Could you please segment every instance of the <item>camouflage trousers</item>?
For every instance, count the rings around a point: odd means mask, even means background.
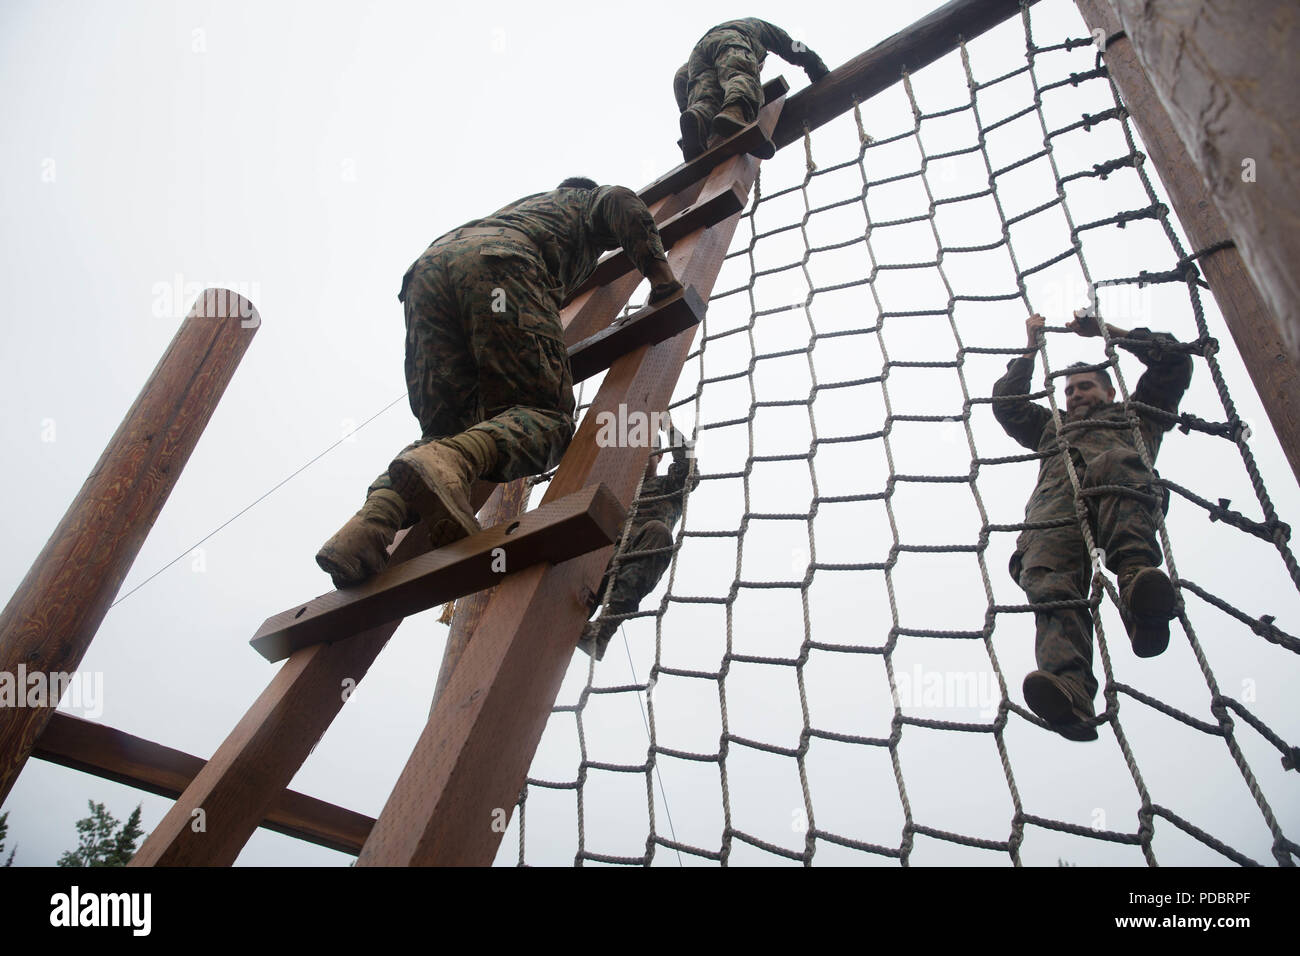
[[[1159,566],[1163,558],[1157,540],[1156,492],[1136,450],[1121,445],[1094,457],[1080,474],[1094,545],[1103,552],[1105,566],[1114,573],[1136,566]],[[1088,600],[1094,566],[1070,501],[1052,515],[1034,515],[1028,520],[1039,521],[1068,516],[1071,522],[1065,527],[1022,532],[1010,562],[1010,572],[1032,604]],[[1092,614],[1088,606],[1035,610],[1036,632],[1035,655],[1038,668],[1061,677],[1091,700],[1099,686],[1093,674]],[[1102,490],[1101,486],[1117,486],[1117,490]]]
[[[673,543],[672,531],[662,521],[651,520],[631,527],[625,553],[659,550],[659,553],[628,557],[621,561],[617,569],[606,615],[626,614],[637,611],[641,602],[655,587],[671,563],[672,553],[670,549]],[[624,619],[603,620],[599,627],[598,642],[604,644],[617,629]],[[599,607],[609,583],[612,567],[606,572],[595,594],[594,605]]]
[[[687,65],[687,108],[702,116],[706,130],[718,111],[728,107],[737,107],[747,124],[754,121],[762,104],[762,87],[759,79],[760,67],[745,37],[735,30],[722,30],[709,33],[693,49]]]
[[[574,432],[572,379],[559,316],[559,295],[535,251],[527,244],[505,238],[471,237],[432,245],[411,268],[402,284],[407,328],[405,370],[410,406],[421,426],[421,438],[402,451],[474,428],[489,434],[498,450],[498,464],[482,478],[499,483],[540,473],[558,464]],[[368,491],[393,487],[386,471],[375,480]]]

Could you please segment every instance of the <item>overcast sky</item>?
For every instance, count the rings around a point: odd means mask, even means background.
[[[6,502],[0,594],[16,589],[189,309],[188,285],[233,287],[255,302],[264,322],[126,580],[124,595],[179,555],[184,557],[110,610],[81,668],[104,679],[102,723],[206,758],[275,673],[246,643],[265,618],[330,587],[312,556],[362,501],[366,485],[418,431],[404,400],[399,280],[408,265],[439,233],[574,174],[638,188],[679,162],[671,75],[709,25],[743,14],[769,17],[836,67],[939,4],[660,5],[636,17],[582,5],[7,3],[0,13],[1,193],[0,278],[8,292],[0,436],[13,464],[0,477]],[[704,481],[688,505],[688,530],[736,530],[744,513],[805,512],[820,497],[877,492],[894,473],[967,474],[973,449],[960,424],[896,423],[888,442],[820,445],[814,461],[750,463],[750,456],[808,452],[812,438],[872,432],[893,414],[960,414],[964,395],[988,395],[1006,358],[971,355],[962,370],[892,369],[887,385],[820,391],[810,406],[758,409],[752,425],[698,432],[703,474],[753,470],[749,480]],[[748,368],[753,356],[807,347],[811,334],[873,326],[877,312],[945,308],[949,295],[937,270],[898,273],[750,323],[753,312],[804,304],[811,288],[861,279],[877,263],[932,260],[935,234],[924,221],[827,253],[712,305],[703,355],[689,363],[676,396],[696,395],[697,382]],[[743,539],[687,538],[673,573],[672,594],[724,596],[736,579],[802,580],[814,546],[818,563],[884,561],[895,538],[906,544],[976,543],[981,522],[971,484],[898,485],[892,504],[822,505],[811,522],[749,520]],[[446,632],[433,610],[405,621],[292,784],[293,789],[377,816],[426,718]],[[717,764],[662,758],[654,790],[656,831],[716,852],[727,804],[734,827],[798,852],[806,805],[795,760],[732,745],[724,795]],[[1153,800],[1267,864],[1271,836],[1225,745],[1121,696],[1121,719]],[[749,416],[752,401],[808,397],[813,385],[879,374],[882,360],[953,359],[958,345],[947,317],[887,319],[881,332],[820,341],[809,353],[758,362],[753,377],[707,385],[676,417],[687,428]],[[883,573],[816,571],[806,623],[799,589],[743,589],[732,613],[733,653],[792,658],[804,642],[881,646],[894,619]],[[1072,744],[1012,716],[1005,738],[1025,812],[1114,831],[1136,830],[1136,788],[1109,727],[1093,745]],[[1005,841],[1014,810],[992,735],[906,729],[899,756],[915,823]],[[1292,634],[1300,633],[1300,602],[1275,550],[1176,498],[1168,521],[1179,573]],[[151,830],[169,801],[33,760],[5,802],[17,865],[48,865],[71,846],[91,798],[123,819],[138,802]],[[904,817],[886,750],[815,741],[805,769],[818,828],[897,847]],[[1295,657],[1190,596],[1192,621],[1222,692],[1242,700],[1288,742],[1300,740]],[[598,687],[644,681],[652,663],[715,672],[726,650],[727,622],[719,606],[668,602],[657,653],[652,620],[629,623],[595,671]],[[847,734],[887,737],[894,710],[881,656],[814,652],[804,672],[811,727]],[[975,555],[904,555],[890,578],[901,627],[979,629],[988,603]],[[931,165],[931,174],[808,221],[811,246],[861,237],[867,225],[926,212],[929,198],[983,189],[988,174],[980,154]],[[733,664],[724,688],[730,733],[793,748],[805,723],[794,667]],[[1207,683],[1180,628],[1161,659],[1134,659],[1113,608],[1102,618],[1118,679],[1211,723]],[[649,826],[645,774],[590,774],[584,793],[585,848],[618,856],[643,853]],[[1217,437],[1172,434],[1156,463],[1174,481],[1261,518],[1237,449]],[[665,748],[716,754],[723,715],[718,682],[662,679],[655,691],[656,740]],[[1283,520],[1297,522],[1300,494],[1211,301],[1206,302],[1226,379],[1253,432],[1250,445]],[[597,696],[583,715],[589,759],[632,766],[646,760],[647,737],[637,693]],[[1094,279],[1168,268],[1173,260],[1158,226],[1145,221],[1084,234]],[[575,793],[530,788],[527,861],[568,864],[577,848]],[[1100,301],[1109,321],[1196,337],[1184,290],[1105,290]],[[993,675],[981,641],[901,639],[894,674]],[[1237,740],[1281,826],[1295,840],[1300,804],[1274,749],[1238,720]],[[1141,865],[1140,850],[1028,828],[1024,862]],[[956,327],[964,345],[1014,347],[1023,341],[1023,306],[959,304]],[[1148,203],[1133,172],[1070,186],[1075,225]],[[1020,521],[1035,465],[985,467],[975,487],[992,523]],[[1006,248],[945,259],[945,276],[959,295],[1015,291]],[[239,864],[344,866],[351,857],[259,830]],[[939,208],[934,225],[947,246],[997,241],[998,209],[986,201]],[[993,645],[1013,702],[1033,661],[1029,616],[999,615]],[[1027,281],[1031,303],[1059,326],[1087,289],[1071,261]],[[1012,249],[1022,270],[1068,247],[1068,226],[1058,210],[1012,230]],[[970,46],[976,77],[988,80],[1024,63],[1024,30],[1015,22]],[[578,743],[573,714],[555,716],[531,776],[576,780]],[[1118,125],[1056,141],[1063,174],[1127,152]],[[1051,166],[1042,159],[998,181],[1007,217],[1055,196]],[[959,59],[952,55],[913,81],[926,112],[970,102]],[[995,169],[1042,147],[1042,130],[1033,114],[988,137]],[[913,127],[901,85],[863,108],[867,131],[882,139]],[[814,159],[825,168],[857,156],[856,127],[844,116],[813,136]],[[1097,83],[1047,95],[1052,128],[1109,105]],[[1160,820],[1154,847],[1161,863],[1221,863],[1224,859]],[[1009,856],[917,837],[913,863],[1006,864]],[[1085,34],[1072,3],[1044,0],[1033,13],[1040,44]],[[969,112],[924,124],[919,143],[931,154],[975,144]],[[983,561],[998,604],[1024,600],[1005,570],[1014,535],[994,534]],[[918,140],[867,151],[870,181],[919,168]],[[857,164],[811,181],[811,207],[861,194],[862,174]],[[754,269],[799,263],[805,242],[797,229],[756,243]],[[1032,102],[1024,77],[979,97],[984,126]],[[763,168],[763,195],[804,180],[804,150],[796,143]],[[970,433],[980,457],[1021,452],[977,404]],[[200,547],[197,541],[383,408],[374,421]],[[1183,409],[1221,422],[1225,418],[1202,358]],[[801,219],[806,201],[799,191],[758,208],[759,233]],[[1102,357],[1096,342],[1051,336],[1052,367]],[[1041,59],[1042,83],[1091,67],[1091,50]],[[988,714],[948,701],[904,713],[986,723]],[[752,264],[743,255],[728,262],[716,291],[747,285]],[[817,862],[890,863],[820,841]],[[587,681],[587,658],[577,655],[559,702],[574,703]],[[733,841],[732,863],[774,864],[781,858]],[[802,72],[773,58],[764,73],[804,86]],[[518,856],[516,817],[498,861]],[[1130,390],[1142,368],[1128,355],[1121,365]],[[656,864],[699,862],[658,849]],[[660,606],[667,579],[644,606]]]

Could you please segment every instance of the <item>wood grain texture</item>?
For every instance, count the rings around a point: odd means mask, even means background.
[[[130,786],[171,799],[177,798],[204,766],[202,758],[133,735],[62,712],[55,712],[33,749],[33,757]],[[357,854],[374,823],[373,818],[294,791],[284,790],[273,803],[261,827],[341,852]]]
[[[687,287],[678,293],[651,306],[647,306],[630,316],[613,324],[569,349],[572,379],[576,383],[606,370],[623,354],[646,345],[653,345],[672,337],[703,320],[706,306],[694,289]]]
[[[1198,266],[1206,279],[1295,476],[1300,482],[1300,366],[1283,338],[1280,325],[1249,273],[1238,249],[1227,248],[1199,259]],[[1105,53],[1106,64],[1191,245],[1193,251],[1210,247],[1232,236],[1196,168],[1128,39],[1121,37],[1111,42]],[[1089,29],[1102,29],[1109,38],[1121,29],[1121,23],[1108,0],[1075,0]],[[1152,316],[1150,326],[1158,327],[1159,318]]]
[[[491,596],[497,590],[493,587],[474,592],[457,602],[449,629],[442,659],[434,690],[432,709],[478,625]],[[495,524],[515,518],[524,513],[529,495],[528,479],[518,479],[497,487],[479,515],[480,524]]]
[[[1146,75],[1188,157],[1236,243],[1243,262],[1277,323],[1277,332],[1293,362],[1300,362],[1300,99],[1300,64],[1295,51],[1300,42],[1300,6],[1293,0],[1112,0],[1111,4]]]
[[[493,586],[506,573],[513,573],[540,562],[561,563],[593,549],[614,544],[625,514],[611,492],[602,486],[590,486],[559,500],[413,559],[390,566],[381,573],[356,586],[330,592],[267,618],[250,643],[262,656],[273,662],[287,658],[292,652],[316,643],[337,641],[420,612],[454,598]]]
[[[70,673],[77,669],[98,628],[261,322],[253,304],[228,290],[208,289],[198,298],[68,510],[0,616],[0,671],[13,674],[21,663],[28,673]],[[0,804],[4,801],[54,709],[39,707],[0,707]]]
[[[789,97],[771,138],[779,148],[802,138],[805,127],[815,129],[851,109],[855,100],[861,103],[894,85],[904,69],[913,72],[958,48],[960,39],[969,40],[1020,13],[1019,0],[953,0],[838,67],[820,81]]]

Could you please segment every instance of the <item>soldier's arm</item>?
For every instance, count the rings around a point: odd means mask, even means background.
[[[1051,413],[1045,408],[1028,400],[1029,385],[1034,365],[1034,354],[1030,353],[1012,360],[1008,365],[1008,370],[993,386],[993,398],[1006,398],[1011,400],[994,402],[992,407],[996,419],[1010,437],[1028,449],[1037,450],[1043,431],[1050,421]],[[1020,396],[1018,401],[1012,396]]]
[[[1117,345],[1136,356],[1146,367],[1131,396],[1133,400],[1161,408],[1171,413],[1176,413],[1180,402],[1190,383],[1193,366],[1191,356],[1168,347],[1178,343],[1171,335],[1151,331],[1145,328],[1138,328],[1121,335],[1126,341],[1118,341]],[[1161,423],[1163,429],[1170,429],[1173,423]]]
[[[606,186],[594,191],[589,223],[595,233],[609,237],[624,249],[640,272],[652,282],[650,301],[654,302],[672,295],[682,288],[668,265],[661,238],[650,212],[642,200],[631,190],[621,186]]]
[[[1175,413],[1182,397],[1189,385],[1192,372],[1192,362],[1189,355],[1171,348],[1177,341],[1170,335],[1139,328],[1130,331],[1105,323],[1107,337],[1118,340],[1115,344],[1135,355],[1147,368],[1139,380],[1131,396],[1133,400]],[[1100,336],[1099,318],[1087,311],[1080,310],[1066,327],[1084,337]],[[1162,431],[1172,427],[1172,423],[1159,423]]]
[[[1036,450],[1043,431],[1052,418],[1049,411],[1024,397],[1019,400],[993,401],[994,416],[1008,435],[1025,447]],[[1045,324],[1042,314],[1034,313],[1026,321],[1026,353],[1008,363],[1008,370],[992,389],[994,398],[1010,398],[1014,396],[1027,396],[1040,334]]]
[[[782,28],[758,18],[751,18],[750,22],[754,25],[761,41],[766,48],[788,62],[804,69],[810,80],[815,82],[827,74],[829,70],[819,56],[803,43],[793,40]]]

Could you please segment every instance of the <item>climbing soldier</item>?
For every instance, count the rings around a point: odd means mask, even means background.
[[[421,427],[421,439],[408,446],[370,486],[364,506],[321,548],[316,560],[339,588],[357,584],[384,569],[395,532],[423,518],[435,549],[480,530],[470,503],[470,487],[478,478],[501,482],[539,473],[557,465],[574,433],[572,381],[559,313],[564,300],[593,272],[601,252],[621,246],[652,284],[649,301],[654,303],[679,291],[650,212],[636,194],[622,186],[600,186],[586,178],[570,178],[553,191],[528,196],[436,239],[406,272],[399,295],[406,321],[405,371],[410,405]]]
[[[757,18],[746,18],[726,22],[711,28],[695,46],[687,62],[678,70],[674,80],[674,92],[680,114],[681,146],[685,160],[689,161],[704,152],[711,132],[723,138],[730,137],[755,120],[762,104],[761,71],[768,50],[806,71],[810,80],[816,82],[830,72],[820,57],[801,43],[795,41],[781,28]],[[754,153],[762,158],[770,158],[775,152],[770,142]]]
[[[682,515],[685,495],[695,488],[699,480],[680,434],[670,427],[673,461],[666,476],[657,476],[659,451],[651,452],[626,536],[620,535],[614,554],[623,556],[615,572],[612,561],[590,602],[590,612],[596,611],[602,603],[613,571],[613,587],[605,614],[585,627],[578,648],[599,660],[603,658],[609,640],[622,621],[621,615],[635,612],[646,595],[652,591],[671,563],[674,527]]]
[[[1073,490],[1057,436],[1067,441],[1100,561],[1117,576],[1121,612],[1135,655],[1146,658],[1161,654],[1169,642],[1169,622],[1175,615],[1175,590],[1158,566],[1163,558],[1156,538],[1157,508],[1168,503],[1142,461],[1124,405],[1116,402],[1108,372],[1077,364],[1065,383],[1066,410],[1057,421],[1046,408],[1028,401],[1029,384],[1044,318],[1036,313],[1027,320],[1027,352],[1009,363],[1007,373],[994,385],[994,414],[1006,432],[1021,445],[1044,454],[1036,487],[1026,507],[1026,528],[1018,537],[1009,570],[1032,604],[1071,602],[1065,606],[1035,610],[1037,667],[1023,682],[1026,704],[1064,738],[1082,741],[1097,739],[1096,727],[1082,723],[1096,717],[1092,701],[1098,686],[1092,672],[1092,618],[1087,602],[1093,566],[1076,515]],[[1106,324],[1107,335],[1147,366],[1131,396],[1141,437],[1153,461],[1172,421],[1143,409],[1139,403],[1173,414],[1190,382],[1193,363],[1170,336],[1140,328],[1131,332]],[[1087,338],[1101,335],[1096,316],[1080,310],[1065,328]]]

